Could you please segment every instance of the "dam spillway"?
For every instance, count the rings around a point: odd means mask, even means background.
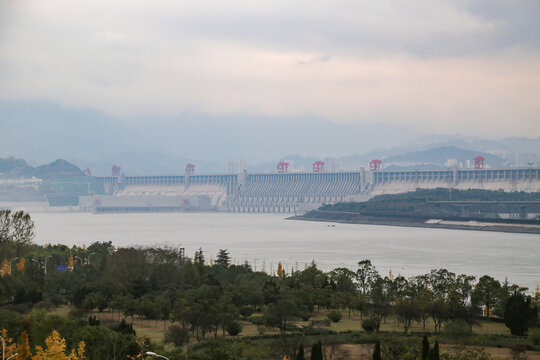
[[[117,175],[97,178],[105,187],[105,195],[85,196],[81,203],[97,212],[115,209],[119,211],[129,211],[133,209],[153,211],[180,211],[184,210],[270,213],[290,213],[307,211],[318,207],[324,203],[329,204],[346,201],[364,201],[376,195],[402,193],[422,188],[428,189],[437,188],[474,189],[533,192],[540,191],[540,168],[487,169],[401,170],[356,171],[342,172],[240,173],[236,174],[203,174],[131,176]]]

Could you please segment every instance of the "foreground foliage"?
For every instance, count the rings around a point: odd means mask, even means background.
[[[284,268],[281,263],[276,274],[256,271],[248,263],[234,265],[227,250],[220,250],[215,261],[208,262],[203,250],[199,249],[192,258],[185,256],[182,248],[160,247],[146,248],[136,247],[116,248],[109,242],[96,242],[87,248],[58,245],[38,246],[32,243],[33,227],[30,217],[23,213],[15,217],[24,221],[24,226],[17,225],[12,213],[2,212],[0,216],[0,260],[3,264],[0,280],[0,327],[22,344],[24,335],[29,348],[45,360],[52,338],[58,351],[74,358],[83,356],[87,359],[143,358],[145,351],[162,351],[177,359],[256,358],[296,357],[300,344],[319,353],[317,342],[321,341],[321,354],[331,354],[336,344],[353,343],[374,344],[379,338],[381,358],[429,358],[440,352],[421,344],[421,334],[410,334],[414,324],[448,342],[482,345],[500,342],[507,348],[524,342],[520,337],[501,338],[477,337],[472,330],[480,319],[504,320],[514,335],[524,335],[536,324],[539,296],[531,297],[525,288],[497,280],[487,275],[478,278],[441,269],[435,269],[426,274],[409,278],[380,274],[368,259],[360,260],[356,269],[338,268],[328,272],[321,271],[314,262],[302,270]],[[164,339],[143,339],[134,331],[133,322],[151,320],[163,324]],[[350,318],[358,318],[358,329],[365,329],[362,333],[338,333],[328,330]],[[403,335],[385,339],[381,327],[386,321],[398,321]],[[68,316],[49,315],[48,311],[66,303],[72,310]],[[259,336],[241,337],[246,322],[258,326]],[[107,311],[116,320],[105,323],[94,316]],[[534,329],[527,346],[537,348]],[[308,326],[298,327],[298,321],[311,322]]]

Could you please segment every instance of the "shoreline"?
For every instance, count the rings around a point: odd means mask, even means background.
[[[465,221],[453,221],[434,219],[430,219],[426,221],[411,219],[405,220],[396,218],[367,216],[355,213],[341,212],[325,212],[316,210],[302,215],[297,215],[286,218],[286,220],[293,220],[323,222],[341,223],[346,224],[372,225],[429,228],[457,230],[489,231],[494,232],[533,234],[540,235],[540,225],[517,224],[507,223],[498,223],[484,222],[476,220]]]

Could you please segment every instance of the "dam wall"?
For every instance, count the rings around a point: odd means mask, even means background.
[[[321,172],[319,173],[266,173],[246,175],[245,183],[239,185],[236,192],[229,199],[229,210],[233,212],[285,212],[289,213],[306,210],[317,207],[324,203],[334,203],[344,201],[350,201],[352,197],[361,193],[366,190],[364,172]]]
[[[329,204],[346,201],[365,201],[376,195],[402,193],[422,188],[436,188],[475,189],[535,192],[540,192],[540,168],[486,169],[462,169],[455,168],[442,170],[391,170],[340,172],[266,173],[211,174],[199,175],[123,176],[98,177],[99,181],[103,184],[107,198],[103,201],[111,207],[117,204],[130,204],[131,198],[136,198],[152,207],[154,203],[180,208],[190,199],[201,206],[193,206],[191,209],[235,212],[276,213],[300,213],[314,209],[325,203]]]
[[[520,169],[467,169],[394,171],[382,171],[372,172],[370,175],[371,190],[370,195],[373,196],[384,194],[397,194],[416,190],[418,188],[428,189],[439,188],[452,188],[460,190],[475,189],[513,192],[517,191],[532,192],[540,192],[540,169],[536,168],[524,168]]]

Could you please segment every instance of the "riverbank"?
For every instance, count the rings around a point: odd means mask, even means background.
[[[449,220],[411,217],[398,217],[368,216],[352,212],[330,211],[313,210],[303,215],[292,216],[286,219],[291,220],[295,220],[342,223],[351,224],[376,225],[410,227],[435,228],[461,230],[470,230],[518,233],[536,234],[540,234],[540,225],[515,223],[493,222],[473,220]]]

